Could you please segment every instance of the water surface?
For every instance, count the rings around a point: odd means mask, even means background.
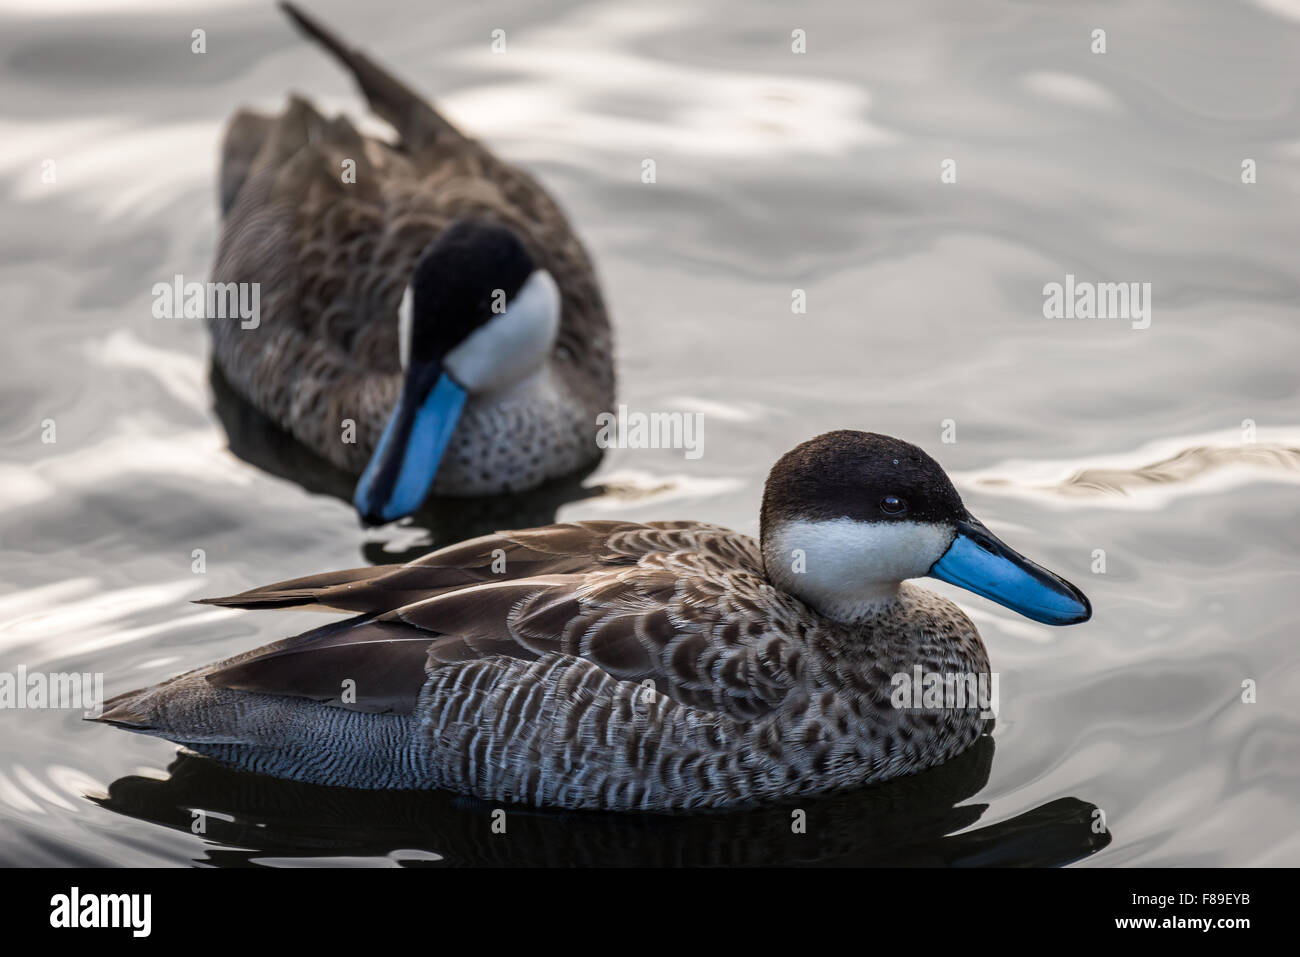
[[[786,449],[828,428],[866,428],[914,440],[947,466],[971,509],[1022,551],[1085,587],[1096,611],[1090,624],[1056,631],[942,585],[979,624],[1002,684],[995,734],[945,768],[869,791],[803,802],[809,833],[791,835],[791,807],[680,819],[520,813],[504,839],[490,834],[488,809],[448,795],[375,794],[315,788],[230,772],[157,741],[82,722],[74,711],[0,711],[0,861],[23,864],[805,863],[1300,864],[1300,675],[1293,622],[1300,536],[1297,320],[1300,165],[1300,10],[1288,0],[1070,5],[959,0],[910,4],[617,2],[438,5],[311,3],[312,8],[433,96],[456,123],[538,174],[566,207],[596,259],[617,329],[621,399],[633,409],[705,412],[705,455],[689,461],[680,450],[613,450],[592,475],[512,500],[433,508],[412,526],[364,532],[344,500],[348,482],[281,441],[212,374],[201,323],[151,318],[151,286],[176,274],[204,279],[215,249],[216,149],[225,116],[242,104],[277,110],[291,88],[331,111],[361,112],[347,79],[266,5],[225,2],[182,10],[144,0],[49,7],[0,2],[1,283],[5,337],[0,428],[0,670],[102,672],[111,695],[319,624],[317,615],[232,613],[188,602],[318,570],[393,560],[487,529],[583,518],[699,518],[754,533],[765,470]],[[1066,278],[1152,284],[1152,323],[1043,319],[1043,286]],[[207,53],[189,52],[193,29],[207,30]],[[806,30],[807,53],[791,53],[792,30]],[[1090,52],[1095,28],[1106,30],[1107,53]],[[1255,160],[1258,182],[1242,183],[1242,160]],[[507,31],[506,53],[489,50],[496,28]],[[656,183],[640,181],[644,159],[655,159]],[[190,833],[196,808],[206,813],[207,833]]]

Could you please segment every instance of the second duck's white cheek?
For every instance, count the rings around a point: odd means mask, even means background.
[[[845,598],[870,592],[873,586],[891,586],[905,579],[923,577],[950,546],[955,530],[937,524],[903,521],[861,522],[845,518],[821,522],[803,521],[787,523],[774,536],[776,546],[768,557],[781,566],[768,572],[779,574],[794,592]]]
[[[411,286],[407,284],[398,310],[399,336],[399,355],[401,368],[405,370],[409,368],[411,340],[411,336],[413,325],[413,294]]]
[[[489,394],[508,388],[536,371],[545,361],[553,347],[559,324],[560,296],[554,280],[544,269],[532,274],[520,289],[506,311],[479,328],[447,354],[442,364],[457,382],[474,394]]]

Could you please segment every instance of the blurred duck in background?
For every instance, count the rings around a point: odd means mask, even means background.
[[[387,522],[416,511],[428,495],[479,496],[518,492],[589,466],[599,458],[595,418],[613,403],[614,379],[610,327],[590,259],[557,205],[535,180],[464,135],[397,79],[290,3],[280,5],[299,28],[349,68],[373,111],[394,127],[395,142],[362,136],[344,116],[328,119],[298,96],[276,117],[241,110],[230,122],[221,152],[222,231],[212,281],[260,284],[260,316],[255,326],[211,317],[215,362],[232,389],[313,452],[358,478],[352,501],[368,523]]]

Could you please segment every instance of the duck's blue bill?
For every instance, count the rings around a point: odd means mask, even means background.
[[[1091,615],[1090,603],[1084,594],[1072,584],[1024,557],[997,538],[979,521],[969,516],[958,524],[958,533],[948,550],[930,569],[929,576],[954,584],[1005,606],[1035,621],[1055,625],[1066,625],[1087,621]]]
[[[353,502],[364,519],[372,523],[387,522],[415,512],[428,494],[467,398],[465,390],[442,371],[438,363],[412,364],[407,374],[401,397],[369,462],[356,487]]]

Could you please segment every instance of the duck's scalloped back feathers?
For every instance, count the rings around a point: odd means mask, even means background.
[[[318,628],[216,666],[206,674],[210,684],[228,689],[308,698],[355,710],[404,712],[427,674],[450,665],[501,655],[526,661],[557,654],[587,659],[619,680],[652,681],[673,698],[751,717],[766,710],[785,690],[775,671],[785,655],[780,626],[763,600],[771,590],[757,571],[756,543],[747,537],[704,523],[636,523],[607,521],[574,523],[483,537],[435,552],[407,565],[359,569],[298,579],[208,602],[234,607],[283,607],[308,603],[361,613],[357,617]],[[709,577],[724,570],[737,595],[723,602]],[[355,680],[356,701],[340,700],[341,681]]]
[[[525,530],[498,532],[436,550],[408,564],[376,566],[322,573],[263,586],[235,595],[201,599],[200,603],[237,608],[269,608],[313,605],[323,609],[378,614],[449,591],[484,583],[578,573],[602,566],[632,565],[651,552],[691,552],[761,574],[759,560],[748,548],[736,545],[734,533],[717,526],[690,522],[639,523],[612,521],[585,521]]]
[[[441,137],[452,136],[461,137],[460,133],[425,100],[359,50],[350,46],[328,28],[291,3],[281,1],[280,7],[305,35],[319,43],[351,72],[374,112],[389,122],[399,134],[407,148],[420,149]]]
[[[703,604],[705,596],[660,566],[648,564],[571,576],[543,576],[473,585],[395,609],[377,618],[362,616],[280,642],[261,653],[215,669],[206,676],[212,686],[274,695],[310,698],[353,710],[407,712],[414,701],[412,694],[433,671],[487,658],[507,657],[525,661],[556,655],[585,659],[619,680],[646,681],[676,700],[751,718],[766,711],[783,696],[787,686],[777,673],[790,662],[773,621],[750,602],[723,609],[737,621],[722,621],[720,612]],[[354,680],[355,701],[339,700],[344,679]],[[713,647],[711,637],[726,630],[726,648]]]

